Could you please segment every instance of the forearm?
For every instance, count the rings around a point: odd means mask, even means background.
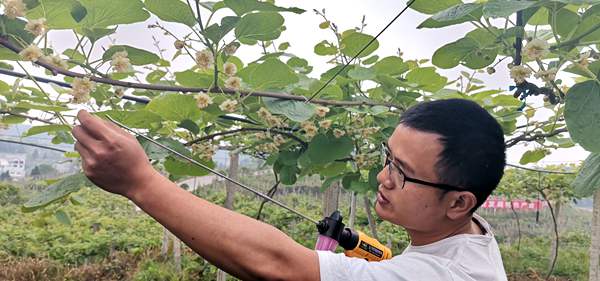
[[[271,279],[292,277],[296,266],[302,269],[302,274],[303,280],[318,280],[318,259],[315,252],[300,245],[277,229],[269,225],[221,207],[199,198],[184,190],[160,175],[156,175],[149,185],[140,188],[136,188],[136,192],[127,196],[147,213],[167,228],[197,253],[215,265],[244,280]]]

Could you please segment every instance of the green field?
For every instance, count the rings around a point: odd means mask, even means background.
[[[107,193],[97,189],[84,189],[77,193],[78,205],[69,202],[53,205],[33,213],[23,213],[20,208],[21,204],[37,191],[28,189],[3,186],[0,195],[0,280],[215,280],[216,269],[185,247],[182,248],[181,274],[176,271],[169,248],[167,257],[161,255],[163,228],[125,199]],[[522,230],[521,249],[517,250],[517,236],[516,224],[510,211],[497,212],[481,211],[482,215],[496,228],[507,272],[516,280],[535,280],[536,276],[545,276],[549,265],[551,230],[550,217],[547,212],[541,212],[538,224],[535,220],[535,213],[520,213]],[[572,208],[563,208],[560,220],[561,241],[558,261],[553,275],[563,280],[586,280],[588,267],[589,227],[591,212]],[[263,220],[276,226],[307,247],[313,247],[316,236],[315,227],[282,210],[267,204],[263,212]],[[277,195],[279,199],[299,210],[316,218],[321,215],[321,203],[315,186],[316,180],[304,180],[293,193],[288,193],[289,187],[280,187],[286,195]],[[402,229],[385,222],[378,221],[379,239],[384,242],[391,242],[394,253],[399,253],[408,243],[408,237]],[[237,193],[235,209],[249,216],[256,216],[260,201],[253,196]],[[221,205],[224,200],[223,183],[217,183],[212,186],[204,187],[196,192],[200,196]],[[363,206],[359,204],[355,226],[369,234],[368,223]],[[259,185],[263,190],[269,186],[269,181],[247,177],[246,182]],[[347,214],[349,194],[342,193],[340,210]],[[70,221],[60,220],[53,215],[58,208],[69,215]]]

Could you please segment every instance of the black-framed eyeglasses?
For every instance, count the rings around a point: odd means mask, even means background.
[[[389,175],[394,184],[401,189],[403,189],[406,181],[424,185],[448,191],[467,191],[466,189],[449,185],[437,183],[433,183],[413,178],[406,176],[400,167],[395,163],[390,150],[386,143],[382,143],[381,148],[381,153],[382,163],[385,169],[387,165]]]

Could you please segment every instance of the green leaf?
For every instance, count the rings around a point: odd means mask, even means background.
[[[506,0],[490,0],[484,5],[483,10],[484,16],[494,18],[507,17],[517,12],[528,8],[532,6],[537,3],[534,1]]]
[[[247,83],[255,89],[281,89],[298,82],[299,78],[290,67],[276,58],[270,58],[259,64],[252,64],[241,70],[238,74],[242,79],[243,81]]]
[[[190,87],[206,88],[210,87],[213,83],[213,75],[205,73],[199,73],[191,70],[187,70],[182,72],[175,72],[176,82],[183,86]]]
[[[568,9],[563,8],[556,12],[556,17],[554,20],[554,13],[550,13],[548,21],[556,32],[558,34],[562,37],[566,37],[570,34],[574,27],[579,24],[580,18],[578,14]]]
[[[415,84],[419,87],[426,91],[432,92],[436,92],[443,88],[447,82],[447,78],[440,75],[436,72],[434,67],[426,67],[422,68],[417,68],[409,72],[406,77],[409,83]]]
[[[600,104],[600,87],[597,82],[591,80],[576,84],[568,91],[567,95],[564,116],[571,138],[585,149],[595,153],[600,153],[600,122],[600,107],[597,106]]]
[[[213,42],[218,42],[226,36],[230,31],[234,29],[240,20],[240,17],[228,16],[221,19],[221,24],[213,24],[208,27],[204,30],[204,34]]]
[[[181,159],[175,156],[167,156],[164,165],[165,169],[169,174],[179,176],[202,176],[206,175],[210,173],[209,171],[186,160]],[[201,163],[210,168],[214,168],[214,163],[211,161],[207,161],[203,160],[198,157],[193,157],[193,159]]]
[[[353,79],[358,80],[371,80],[375,79],[376,75],[374,71],[371,69],[363,67],[356,65],[356,66],[349,70],[348,72],[348,76]]]
[[[54,215],[59,222],[65,225],[69,226],[71,225],[71,221],[67,213],[62,210],[57,210],[54,214]]]
[[[454,21],[459,20],[470,15],[474,12],[482,7],[482,4],[478,3],[468,3],[464,4],[459,4],[438,13],[437,13],[431,17],[434,21],[441,22]]]
[[[306,153],[312,163],[319,164],[324,164],[332,162],[338,159],[342,159],[351,155],[349,154],[353,151],[354,147],[352,139],[346,136],[340,138],[336,138],[330,133],[326,135],[320,134],[314,137],[310,143]]]
[[[482,6],[476,9],[470,13],[460,18],[454,20],[444,21],[440,21],[434,20],[432,16],[426,20],[420,24],[419,23],[418,29],[423,28],[439,28],[459,24],[471,21],[480,19],[483,15]]]
[[[153,123],[158,123],[162,121],[161,116],[155,113],[143,109],[141,110],[110,110],[96,113],[97,116],[104,118],[106,118],[107,115],[119,122],[129,127],[134,128],[150,128]]]
[[[409,65],[403,62],[402,58],[395,56],[389,56],[391,57],[386,57],[382,59],[376,63],[371,67],[375,72],[376,74],[381,75],[383,74],[388,75],[399,75],[409,70]]]
[[[115,45],[106,50],[102,57],[104,61],[111,61],[112,57],[116,52],[125,51],[127,52],[129,58],[132,65],[141,65],[154,64],[160,60],[159,56],[151,52],[133,47],[125,45]]]
[[[200,131],[200,129],[196,123],[191,120],[187,119],[185,120],[183,120],[179,125],[178,123],[178,127],[183,128],[197,135]]]
[[[145,0],[146,9],[157,16],[162,20],[170,22],[175,22],[184,24],[188,26],[193,27],[197,23],[194,15],[187,4],[186,4],[180,0]]]
[[[154,160],[161,160],[172,154],[169,151],[143,138],[138,136],[137,139],[140,144],[144,150],[149,159]],[[160,139],[155,139],[155,141],[176,151],[186,156],[191,157],[190,151],[180,142],[176,140],[168,138],[158,138]]]
[[[377,40],[373,41],[359,56],[358,54],[364,47],[374,39],[374,37],[370,35],[358,32],[346,32],[342,35],[341,46],[341,52],[346,55],[352,57],[362,58],[368,56],[377,50],[379,46],[379,42]]]
[[[263,2],[255,0],[223,0],[224,4],[235,12],[239,17],[249,12],[254,11],[260,11],[283,12],[291,12],[295,13],[300,14],[305,10],[294,7],[288,8],[276,6],[269,2]]]
[[[522,166],[529,163],[533,163],[537,162],[542,159],[547,155],[549,154],[549,151],[545,149],[535,149],[537,150],[528,151],[523,154],[519,162]]]
[[[81,30],[77,30],[82,34],[90,39],[90,41],[95,42],[100,39],[111,34],[115,33],[117,28],[113,28],[82,28]]]
[[[282,27],[285,19],[277,12],[256,12],[258,13],[247,14],[242,17],[235,29],[236,38],[240,39],[266,41],[278,39],[282,31]]]
[[[411,8],[417,11],[422,13],[431,15],[439,12],[461,3],[461,0],[443,0],[427,1],[423,1],[415,0],[411,6]]]
[[[27,11],[26,17],[30,20],[42,18],[46,18],[48,27],[50,29],[75,29],[81,25],[72,17],[72,11],[85,10],[81,4],[75,0],[39,0],[40,4],[34,8]]]
[[[79,24],[82,27],[94,29],[95,28],[104,28],[115,25],[123,24],[127,24],[145,21],[151,16],[144,8],[144,4],[139,0],[129,0],[125,1],[119,0],[79,0],[79,2],[87,10],[87,14]]]
[[[325,40],[323,40],[315,45],[314,49],[314,53],[318,55],[323,56],[333,55],[337,54],[337,47],[329,42]]]
[[[266,107],[271,113],[284,115],[290,119],[297,122],[302,122],[307,120],[311,118],[315,113],[316,107],[312,104],[298,101],[286,100],[282,100],[274,98],[263,97],[262,99]]]
[[[479,41],[487,42],[483,44],[489,44],[490,38],[478,38],[479,30],[474,30],[465,37],[441,47],[434,54],[432,58],[432,63],[441,68],[447,69],[455,67],[462,64],[472,69],[480,69],[492,64],[497,56],[497,51],[488,48]]]
[[[579,173],[575,179],[572,183],[575,193],[579,196],[584,197],[588,197],[594,194],[600,187],[600,154],[596,153],[593,153],[588,156],[583,164],[581,169]]]
[[[31,127],[28,131],[23,134],[23,137],[26,137],[49,132],[55,132],[62,131],[67,132],[71,130],[70,126],[64,125],[42,125],[44,126],[39,126]]]
[[[195,120],[201,117],[201,112],[197,107],[193,96],[181,94],[167,94],[162,96],[155,98],[147,105],[145,109],[158,115],[167,120],[176,121],[180,122],[186,119]]]
[[[22,206],[22,210],[25,212],[31,212],[44,207],[52,203],[63,199],[70,194],[85,186],[94,186],[87,178],[84,174],[78,174],[74,175],[68,176],[53,184],[48,187],[41,192],[37,194]]]

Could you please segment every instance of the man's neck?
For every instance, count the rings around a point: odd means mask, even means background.
[[[441,227],[434,232],[423,232],[407,229],[408,234],[411,238],[411,245],[416,246],[422,246],[430,244],[453,236],[461,234],[474,234],[483,235],[484,233],[483,229],[470,217],[458,225],[455,223]]]

